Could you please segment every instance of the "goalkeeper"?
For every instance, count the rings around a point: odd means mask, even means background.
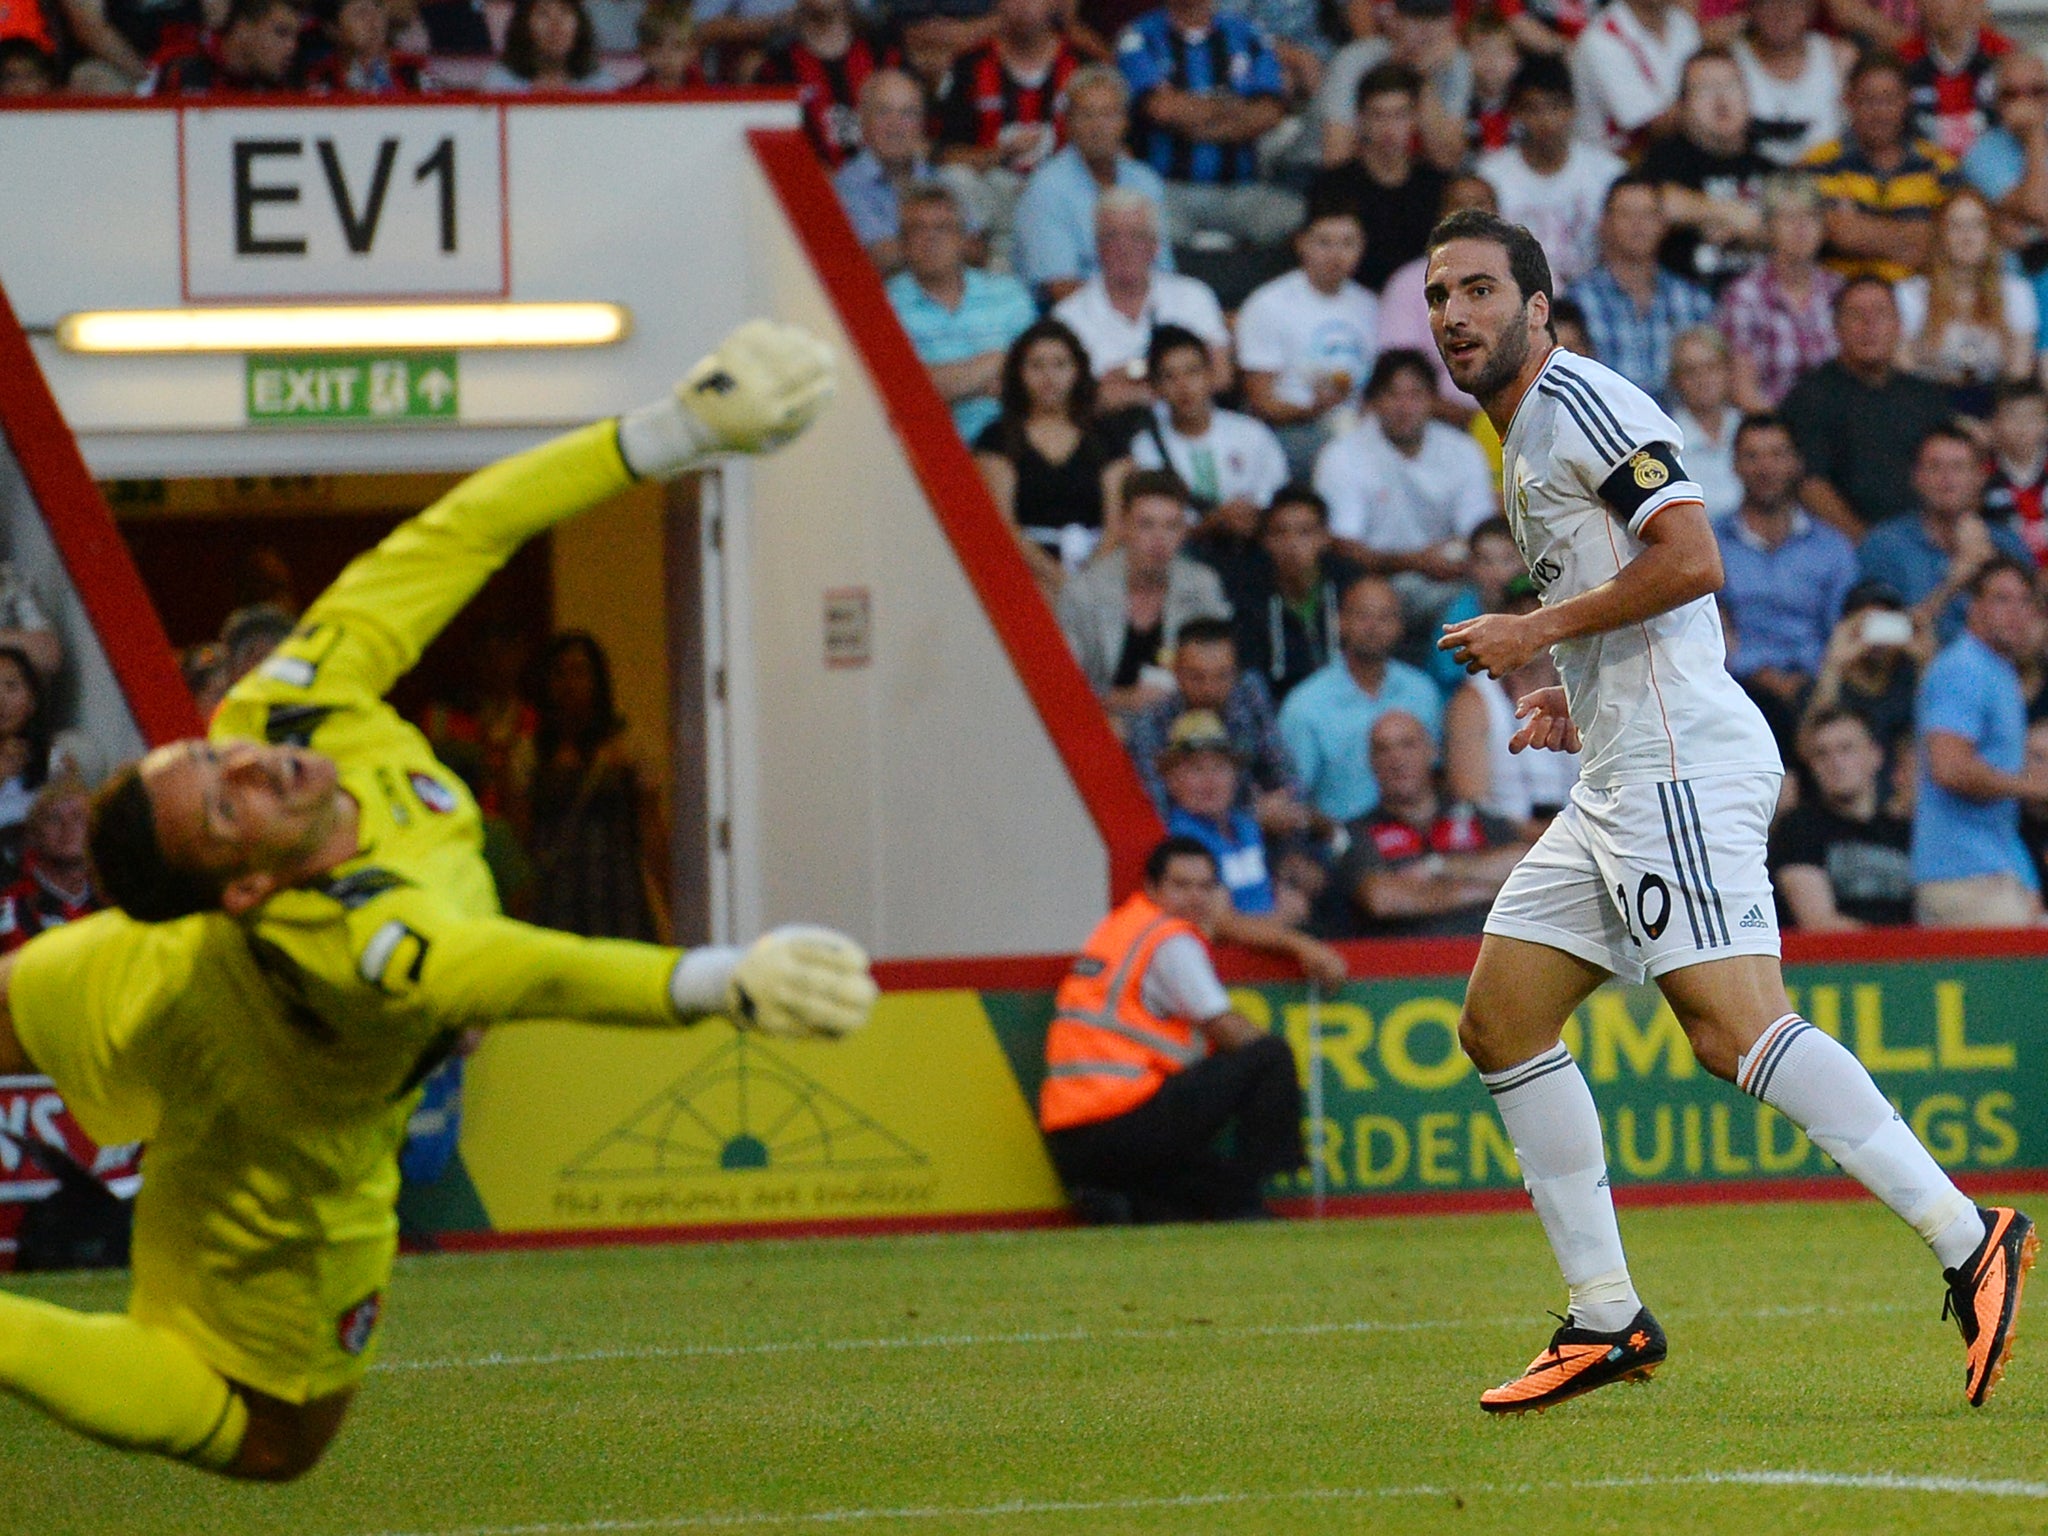
[[[120,908],[46,934],[0,964],[0,1073],[38,1070],[52,1076],[80,1124],[101,1144],[148,1141],[127,1313],[91,1316],[0,1293],[0,1386],[95,1439],[250,1479],[290,1479],[319,1460],[367,1366],[396,1247],[397,1156],[414,1091],[465,1028],[528,1019],[672,1028],[714,1014],[778,1035],[840,1036],[864,1024],[876,996],[865,956],[850,940],[818,929],[781,929],[744,950],[675,950],[547,932],[498,916],[471,797],[382,697],[476,590],[526,539],[643,479],[675,476],[721,452],[769,452],[802,431],[831,398],[831,353],[803,332],[758,321],[740,328],[664,402],[579,431],[479,472],[351,565],[274,656],[230,692],[207,738],[159,748],[109,783],[95,800],[91,847],[106,892]]]

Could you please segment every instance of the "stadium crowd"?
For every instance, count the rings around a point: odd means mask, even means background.
[[[1448,210],[1489,206],[1535,231],[1552,261],[1561,341],[1612,366],[1670,409],[1722,540],[1729,666],[1770,718],[1792,772],[1772,852],[1787,926],[2034,921],[2048,837],[2047,419],[2039,319],[2048,289],[2048,66],[1987,24],[1983,0],[1324,0],[696,0],[171,0],[0,0],[0,88],[11,94],[660,90],[750,84],[794,85],[807,131],[906,329],[1169,826],[1214,848],[1237,907],[1323,938],[1475,931],[1505,871],[1571,791],[1572,762],[1509,755],[1515,697],[1551,679],[1544,661],[1505,681],[1465,677],[1432,646],[1442,623],[1536,601],[1499,502],[1499,441],[1430,345],[1421,260],[1426,231]],[[548,700],[520,701],[508,658],[483,658],[480,701],[438,719],[504,826],[516,905],[589,932],[659,927],[651,801],[592,725],[548,725]],[[549,663],[583,675],[584,709],[605,714],[602,657],[584,640]],[[0,784],[0,826],[24,826],[34,781]],[[0,706],[14,674],[34,697],[50,666],[0,664]],[[504,736],[511,720],[538,720],[514,772]]]

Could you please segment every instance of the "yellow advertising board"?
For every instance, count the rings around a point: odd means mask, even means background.
[[[679,1034],[542,1026],[498,1031],[472,1062],[461,1156],[492,1228],[500,1232],[845,1221],[1041,1211],[1062,1202],[1029,1105],[976,992],[891,993],[864,1034],[833,1044],[772,1041],[713,1022]]]

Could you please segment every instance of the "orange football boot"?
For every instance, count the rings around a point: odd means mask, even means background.
[[[1983,1242],[1963,1265],[1943,1272],[1948,1285],[1942,1317],[1954,1316],[1966,1346],[1965,1396],[1971,1407],[1982,1407],[1998,1384],[2014,1351],[2017,1318],[2026,1278],[2038,1255],[2039,1239],[2031,1219],[2011,1207],[1979,1208],[1987,1232]]]
[[[1482,1393],[1479,1405],[1490,1414],[1513,1414],[1544,1409],[1617,1381],[1646,1382],[1667,1356],[1667,1336],[1645,1307],[1626,1326],[1609,1333],[1582,1328],[1570,1316],[1562,1320],[1549,1345],[1520,1376]]]

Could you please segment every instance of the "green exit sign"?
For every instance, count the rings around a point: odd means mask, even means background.
[[[457,355],[450,351],[367,354],[250,355],[246,360],[246,406],[249,423],[257,425],[388,424],[453,421],[458,417],[459,383]]]

